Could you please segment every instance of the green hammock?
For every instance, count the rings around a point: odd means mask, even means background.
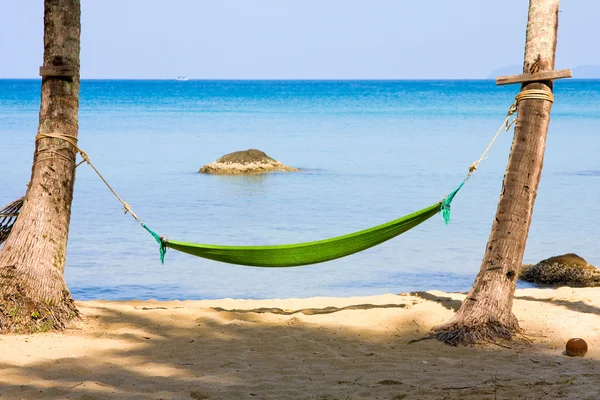
[[[164,256],[167,248],[204,258],[227,263],[260,267],[292,267],[325,262],[353,254],[362,251],[391,239],[403,233],[427,220],[442,211],[446,222],[449,223],[450,209],[450,203],[458,191],[463,186],[464,182],[442,201],[414,213],[381,225],[346,235],[318,241],[295,244],[264,246],[232,246],[205,244],[197,244],[166,239],[159,236],[145,225],[143,225],[155,238],[161,246],[161,261],[164,261]]]
[[[142,223],[143,227],[155,238],[160,245],[160,258],[163,263],[167,247],[168,248],[204,258],[227,263],[260,267],[293,267],[324,262],[347,256],[362,251],[391,239],[405,232],[422,223],[442,211],[445,222],[449,224],[450,214],[450,204],[466,180],[443,200],[426,208],[387,223],[353,233],[328,239],[304,243],[268,246],[231,246],[207,244],[198,244],[166,239],[157,234]],[[9,236],[24,200],[20,199],[0,210],[0,245]],[[124,203],[126,211],[131,213],[138,222],[140,220],[131,211],[130,207]]]

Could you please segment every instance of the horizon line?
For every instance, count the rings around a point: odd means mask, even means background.
[[[119,80],[128,81],[176,81],[180,82],[199,81],[493,81],[497,78],[188,78],[183,81],[173,78],[80,78],[80,81],[115,81]],[[27,78],[0,77],[0,80],[41,80],[43,77]],[[600,80],[600,77],[582,78],[572,78],[569,80]]]

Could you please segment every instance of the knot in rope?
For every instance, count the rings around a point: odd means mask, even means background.
[[[137,221],[141,223],[141,222],[137,216],[132,210],[129,204],[123,201],[122,200],[122,204],[124,209],[124,213],[127,214],[127,213],[131,214],[133,218]]]
[[[517,112],[518,110],[518,100],[519,99],[515,98],[515,101],[509,108],[505,122],[505,131],[508,131],[512,125],[516,122],[516,118],[511,121],[509,121],[511,116]]]
[[[82,157],[83,161],[89,164],[91,164],[89,157],[86,152],[82,151],[84,150],[79,149],[79,152]]]

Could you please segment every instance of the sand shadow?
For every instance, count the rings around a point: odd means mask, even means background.
[[[307,308],[295,310],[286,310],[279,308],[267,308],[245,309],[226,309],[219,307],[212,307],[213,310],[220,312],[247,313],[268,313],[282,315],[291,315],[300,313],[306,315],[318,315],[335,313],[340,311],[355,310],[383,309],[390,308],[403,308],[407,306],[406,304],[384,304],[380,305],[370,304],[361,304],[357,305],[353,305],[339,308],[337,307],[313,308]]]
[[[461,399],[489,399],[498,390],[500,398],[523,398],[509,395],[508,390],[524,395],[534,385],[539,394],[560,394],[564,389],[585,399],[585,385],[598,385],[600,374],[592,371],[600,366],[597,360],[585,360],[589,374],[577,377],[576,386],[564,383],[573,381],[567,362],[541,351],[534,354],[504,349],[451,348],[433,341],[407,345],[406,340],[420,335],[430,326],[420,326],[421,334],[416,331],[415,318],[419,319],[419,311],[404,304],[360,304],[343,307],[301,308],[294,311],[276,307],[234,310],[201,307],[192,302],[146,303],[92,302],[80,305],[88,327],[95,328],[80,331],[72,330],[66,334],[34,335],[23,339],[25,352],[12,364],[0,363],[0,398],[87,399],[302,399],[357,399],[444,398],[451,389]],[[461,306],[459,301],[426,293],[418,293],[419,298],[436,302],[451,310]],[[27,363],[27,353],[39,351],[38,338],[49,337],[46,358]],[[342,315],[324,316],[341,311],[356,312],[355,324],[331,323]],[[360,321],[372,309],[385,314],[376,323]],[[67,356],[53,357],[50,349],[65,349]],[[75,342],[79,337],[89,341],[83,347]],[[403,302],[415,306],[415,298],[404,298]],[[498,383],[488,381],[491,375],[499,376]],[[374,329],[380,324],[388,324],[387,330]],[[554,373],[557,365],[561,365],[561,377]],[[531,367],[540,370],[531,375]],[[489,362],[492,352],[496,362]],[[514,364],[520,357],[524,362]]]
[[[454,299],[450,297],[441,296],[437,296],[431,293],[427,292],[414,292],[413,295],[428,301],[436,302],[440,304],[447,309],[456,312],[459,310],[462,304],[462,301]]]
[[[583,301],[571,301],[560,299],[544,299],[536,298],[528,296],[515,296],[515,299],[537,302],[542,302],[555,304],[566,308],[572,311],[582,313],[595,314],[600,315],[600,307],[595,306],[590,304],[587,304]]]

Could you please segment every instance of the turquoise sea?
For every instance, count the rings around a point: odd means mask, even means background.
[[[430,205],[457,187],[503,121],[519,87],[496,87],[494,81],[167,81],[83,80],[80,95],[80,145],[111,184],[150,228],[174,240],[237,245],[281,244],[322,239],[374,226]],[[263,269],[222,264],[169,250],[164,266],[159,263],[157,243],[123,209],[88,165],[78,167],[65,279],[76,299],[169,299],[266,298],[367,295],[432,289],[468,291],[479,268],[496,208],[513,132],[502,134],[477,172],[454,200],[451,225],[445,226],[441,215],[393,240],[358,254],[323,264],[287,269]],[[531,263],[560,253],[575,252],[600,267],[599,227],[600,203],[600,80],[557,81],[543,174],[524,260]],[[0,137],[2,141],[0,206],[22,196],[29,178],[38,119],[40,80],[0,80]],[[301,168],[301,172],[245,177],[208,176],[196,173],[201,166],[231,151],[257,148],[288,165]]]

